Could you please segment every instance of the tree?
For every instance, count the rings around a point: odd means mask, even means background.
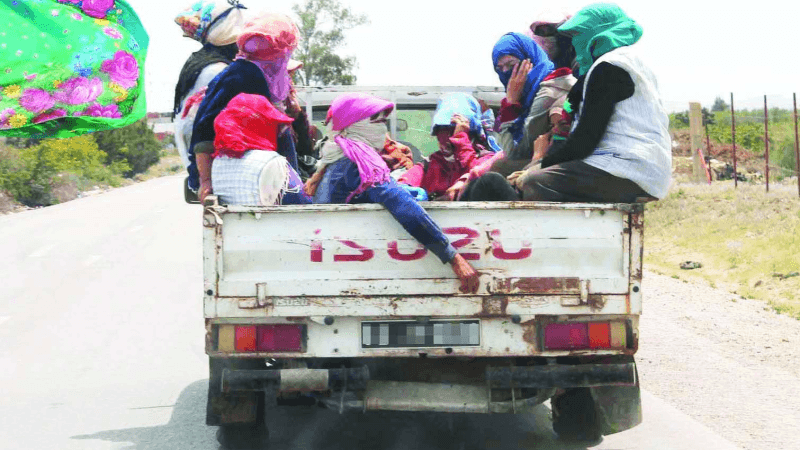
[[[729,106],[721,97],[717,97],[715,100],[711,109],[712,112],[724,111],[728,111]]]
[[[713,114],[709,112],[707,108],[702,108],[701,112],[702,114],[702,122],[706,129],[707,130],[708,125],[712,125],[716,123],[715,117]]]
[[[101,131],[94,133],[98,148],[108,154],[108,162],[125,161],[130,168],[123,174],[127,177],[131,177],[136,174],[145,172],[151,166],[159,161],[161,153],[162,145],[144,119],[123,128]]]
[[[338,0],[306,0],[302,6],[295,3],[293,10],[297,16],[302,41],[293,57],[303,63],[303,68],[299,70],[297,76],[302,84],[307,85],[354,84],[356,80],[353,70],[356,66],[356,58],[352,56],[342,56],[336,53],[345,43],[345,32],[358,26],[368,23],[366,15],[355,14],[350,8],[343,7]]]

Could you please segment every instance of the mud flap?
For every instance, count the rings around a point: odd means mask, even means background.
[[[637,386],[602,386],[588,388],[594,401],[598,419],[600,423],[601,431],[603,435],[613,434],[633,428],[642,422],[642,418],[640,388],[637,381]]]

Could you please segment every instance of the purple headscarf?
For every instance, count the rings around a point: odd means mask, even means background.
[[[347,130],[350,126],[366,119],[373,115],[384,111],[391,112],[395,104],[382,99],[362,93],[349,93],[337,97],[332,103],[328,111],[326,123],[330,122],[332,131],[339,132],[333,140],[341,149],[346,157],[357,165],[361,181],[360,186],[348,196],[347,202],[357,195],[362,193],[372,186],[389,181],[390,177],[390,171],[384,160],[380,156],[377,149],[359,140],[351,139],[347,137]]]

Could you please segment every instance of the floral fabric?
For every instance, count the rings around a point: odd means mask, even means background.
[[[204,44],[209,43],[216,46],[222,46],[235,43],[240,33],[245,20],[243,12],[244,6],[235,1],[209,0],[194,1],[190,7],[183,11],[175,18],[175,22],[180,26],[185,36]]]
[[[26,137],[67,137],[104,129],[123,127],[144,117],[146,112],[144,89],[144,67],[148,36],[134,10],[123,0],[16,0],[0,3],[0,118],[0,135]]]

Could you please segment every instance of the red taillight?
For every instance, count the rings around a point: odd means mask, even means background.
[[[589,323],[588,328],[589,342],[590,348],[603,349],[611,348],[611,328],[609,323]]]
[[[251,352],[256,351],[256,341],[257,335],[255,326],[235,326],[235,350],[238,352]]]
[[[573,323],[567,324],[557,323],[547,324],[545,330],[545,348],[552,350],[563,350],[582,349],[589,348],[589,338],[588,327],[586,323]]]
[[[545,325],[544,334],[544,349],[549,350],[609,349],[621,349],[626,347],[626,327],[624,322],[585,322],[563,323],[552,323]]]
[[[298,352],[302,351],[302,336],[304,327],[301,325],[261,325],[257,326],[235,326],[235,352]]]
[[[299,325],[263,325],[265,326],[258,326],[257,350],[262,351],[285,352],[298,352],[302,350],[302,334],[303,326]]]

